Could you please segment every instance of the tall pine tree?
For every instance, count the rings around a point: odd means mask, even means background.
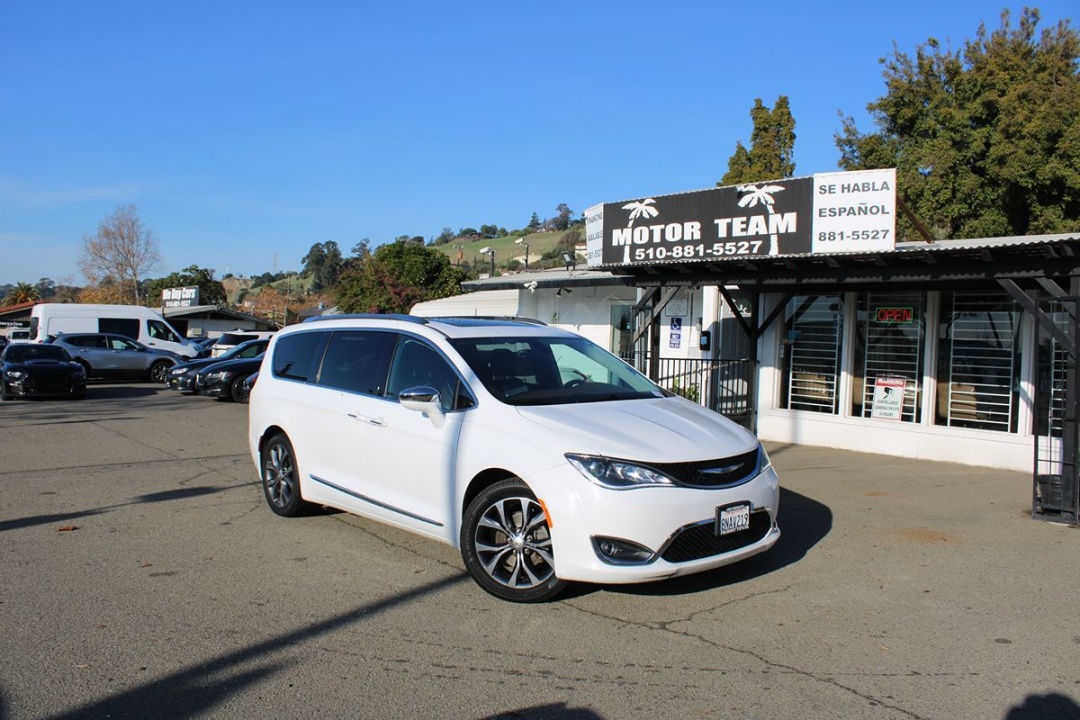
[[[738,140],[735,151],[729,160],[727,172],[717,184],[721,186],[767,181],[792,177],[795,169],[793,154],[795,138],[795,122],[790,110],[788,97],[781,95],[777,100],[772,110],[765,106],[760,98],[756,99],[750,114],[753,122],[753,127],[749,150]]]

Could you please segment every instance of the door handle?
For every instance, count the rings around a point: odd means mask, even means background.
[[[351,412],[346,414],[351,418],[378,427],[386,427],[387,423],[383,419]]]

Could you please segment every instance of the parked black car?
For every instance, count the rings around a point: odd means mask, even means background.
[[[8,401],[18,397],[42,397],[51,396],[81,398],[85,394],[87,377],[84,367],[73,359],[63,347],[33,343],[14,343],[6,346],[0,354],[0,400]]]
[[[269,342],[267,338],[251,340],[234,347],[228,352],[220,357],[199,359],[180,364],[170,369],[166,377],[166,385],[169,389],[177,390],[183,394],[194,394],[198,391],[195,386],[195,377],[197,372],[210,365],[229,360],[252,358],[259,356],[264,352]]]
[[[106,333],[66,333],[51,337],[46,342],[63,348],[77,361],[83,365],[89,378],[129,378],[133,377],[164,384],[167,371],[182,360],[181,356],[169,351],[152,349],[125,336]]]
[[[231,360],[215,363],[207,366],[197,372],[195,385],[198,394],[216,397],[242,403],[248,402],[249,395],[244,385],[248,377],[259,370],[263,357],[260,353],[257,357]]]

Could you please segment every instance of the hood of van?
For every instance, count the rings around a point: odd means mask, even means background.
[[[678,397],[633,400],[551,406],[534,406],[517,408],[524,418],[565,437],[566,452],[584,452],[608,457],[647,462],[671,462],[704,460],[735,455],[752,450],[758,442],[754,435],[721,415]]]

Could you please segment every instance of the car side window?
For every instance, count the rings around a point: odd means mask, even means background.
[[[331,335],[318,377],[318,384],[348,391],[373,395],[381,395],[386,382],[388,369],[396,338],[395,333],[367,331],[338,331]]]
[[[247,347],[243,348],[237,356],[239,358],[252,358],[264,352],[266,345],[265,343],[255,343]]]
[[[87,348],[107,348],[106,339],[104,336],[92,336],[73,337],[67,340],[70,344]]]
[[[460,389],[460,380],[457,374],[443,357],[430,346],[418,340],[410,338],[402,338],[392,364],[387,392],[388,396],[396,398],[406,389],[422,386],[433,387],[439,392],[442,410],[449,410],[460,406],[456,400]]]
[[[324,332],[301,332],[281,337],[275,347],[271,366],[273,374],[278,377],[309,382],[314,382],[328,334]]]
[[[115,350],[125,350],[127,351],[138,350],[138,346],[125,338],[115,337],[110,337],[108,341],[109,348]]]

